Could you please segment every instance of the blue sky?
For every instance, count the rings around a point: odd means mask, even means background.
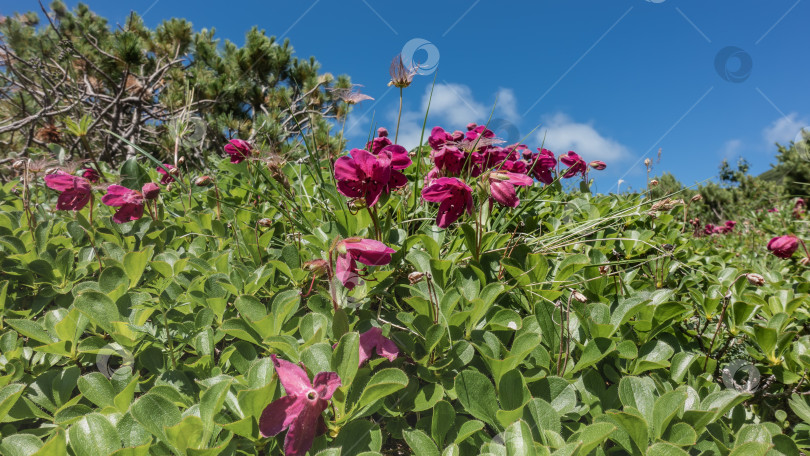
[[[255,25],[273,35],[289,38],[299,57],[316,56],[325,72],[348,75],[376,100],[360,103],[347,123],[353,146],[360,147],[372,120],[394,131],[398,92],[387,87],[389,61],[415,38],[423,45],[413,56],[414,61],[437,60],[436,72],[417,77],[406,91],[400,142],[411,147],[418,139],[428,90],[437,79],[428,125],[462,130],[468,122],[485,123],[497,98],[495,115],[501,136],[528,137],[525,142],[538,148],[545,137],[546,146],[559,154],[573,149],[589,160],[602,159],[609,167],[597,175],[597,189],[602,192],[614,190],[620,178],[622,189],[645,185],[644,158],[654,159],[654,173],[672,172],[686,185],[714,177],[722,158],[750,160],[753,174],[765,171],[775,160],[775,142],[788,143],[810,124],[810,93],[807,89],[810,61],[806,56],[810,35],[810,0],[553,0],[532,1],[458,0],[398,2],[377,0],[217,1],[141,0],[122,2],[88,0],[89,7],[112,22],[122,23],[131,9],[141,14],[150,27],[169,17],[185,17],[197,28],[215,28],[219,37],[243,44],[245,31]],[[33,0],[6,0],[3,14],[37,8]]]

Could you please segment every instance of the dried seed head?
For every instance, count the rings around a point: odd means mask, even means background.
[[[581,303],[585,303],[589,300],[581,293],[577,291],[573,291],[572,294],[573,299]]]
[[[401,55],[397,55],[392,62],[390,68],[391,81],[389,82],[389,86],[393,86],[401,89],[409,87],[411,85],[413,78],[416,73],[413,69],[406,68]]]
[[[650,181],[649,184],[650,187],[654,187],[658,185],[659,183],[659,181],[655,179],[654,179]]]
[[[177,161],[177,166],[180,166],[184,164],[185,162],[185,157],[179,157]],[[175,169],[170,171],[175,172],[179,173],[179,170],[176,170],[176,167]]]
[[[408,277],[410,284],[413,285],[419,282],[424,278],[425,274],[421,272],[416,271],[409,274]]]
[[[810,265],[810,258],[806,257],[803,258],[799,260],[799,262],[802,266],[806,266]]]
[[[194,184],[197,186],[202,187],[207,186],[211,184],[211,177],[207,175],[203,175],[195,179]]]
[[[648,168],[650,167],[652,163],[651,159],[648,158],[644,160],[644,165]]]
[[[28,159],[19,159],[21,160],[17,160],[12,164],[12,168],[18,170],[22,169],[26,166],[27,160]]]
[[[749,283],[756,286],[763,286],[766,282],[763,276],[760,275],[755,273],[747,273],[746,277]]]
[[[702,200],[703,198],[701,194],[695,194],[691,199],[692,202],[697,202]]]
[[[273,225],[273,220],[272,220],[268,218],[263,218],[257,221],[258,225],[264,227],[269,227]]]
[[[313,273],[314,275],[319,276],[323,275],[327,272],[327,268],[328,264],[325,260],[321,259],[316,259],[314,260],[308,261],[304,263],[304,269]]]
[[[601,275],[607,275],[610,271],[610,266],[608,265],[603,265],[599,267],[599,271]]]

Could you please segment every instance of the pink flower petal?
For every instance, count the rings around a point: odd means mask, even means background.
[[[262,413],[259,422],[259,428],[261,435],[265,437],[277,435],[285,429],[297,418],[306,402],[303,398],[298,399],[294,396],[287,395],[280,398],[274,401],[267,406]]]
[[[319,399],[327,401],[331,398],[337,388],[341,387],[341,380],[336,372],[321,372],[316,374],[313,380],[313,388],[317,391]]]
[[[287,394],[293,396],[304,395],[313,388],[312,387],[306,372],[299,366],[291,362],[278,358],[274,353],[271,356],[278,377]]]

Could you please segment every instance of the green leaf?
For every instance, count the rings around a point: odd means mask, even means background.
[[[117,307],[113,301],[105,294],[95,291],[86,291],[77,297],[74,304],[91,322],[101,328],[106,332],[111,334],[115,333],[113,322],[122,320]]]
[[[648,445],[648,423],[635,408],[626,406],[624,412],[607,412],[607,414],[614,423],[621,429],[627,433],[630,437],[634,446],[633,451],[634,454],[642,454],[644,450]]]
[[[116,430],[112,425],[103,415],[97,413],[93,413],[86,416],[69,428],[68,433],[71,447],[76,456],[105,456],[110,454],[121,447],[120,438]]]
[[[485,376],[477,371],[468,369],[457,375],[455,379],[455,388],[458,399],[467,412],[473,416],[486,422],[496,429],[500,429],[497,418],[497,412],[499,408],[497,403],[495,389],[491,381]]]
[[[8,413],[20,397],[25,388],[23,384],[12,383],[0,389],[0,422],[4,421]]]
[[[440,401],[434,406],[431,421],[431,434],[434,441],[438,443],[439,446],[443,446],[445,437],[454,424],[456,417],[456,413],[452,405],[446,401]]]
[[[332,354],[331,361],[331,370],[338,373],[343,385],[351,385],[354,378],[357,373],[359,365],[359,336],[357,332],[348,332],[342,336]]]
[[[646,456],[687,456],[690,454],[678,447],[669,443],[665,443],[657,443],[651,446],[647,449]]]
[[[209,442],[213,432],[216,414],[220,413],[230,390],[232,380],[228,378],[220,381],[210,386],[202,395],[199,407],[200,415],[203,425],[203,442]]]
[[[132,404],[130,411],[134,419],[143,426],[146,430],[159,439],[168,442],[168,438],[166,432],[167,428],[177,425],[181,421],[182,417],[180,412],[174,404],[164,397],[154,393],[148,393],[142,396]]]
[[[588,341],[585,346],[581,357],[573,369],[572,374],[580,371],[595,364],[617,349],[615,343],[612,339],[602,338],[596,338]]]
[[[365,386],[362,393],[355,406],[360,408],[369,407],[377,401],[389,395],[406,387],[409,381],[408,376],[401,370],[394,368],[389,368],[378,371]]]
[[[413,454],[429,456],[440,456],[439,450],[434,442],[422,430],[406,430],[402,432],[407,443],[413,452]]]
[[[532,436],[532,432],[528,424],[522,420],[518,420],[509,426],[503,433],[503,437],[508,456],[532,456],[536,454],[534,443]]]
[[[176,425],[164,428],[169,443],[182,453],[186,453],[190,449],[198,449],[204,444],[204,428],[202,420],[198,417],[193,415],[189,415]]]
[[[582,443],[577,454],[586,455],[595,448],[603,444],[611,433],[617,429],[615,425],[608,423],[594,423],[583,428],[572,434],[567,441],[567,443]]]
[[[653,409],[653,422],[652,422],[655,438],[661,438],[669,423],[682,408],[687,400],[687,394],[683,391],[671,391],[656,399]]]
[[[133,288],[137,285],[141,278],[148,262],[152,254],[152,250],[151,247],[145,250],[137,252],[130,252],[125,255],[123,261],[124,269],[130,280],[130,288]]]
[[[102,374],[98,372],[93,372],[80,377],[77,382],[78,387],[83,396],[100,408],[114,406],[115,390],[111,382]]]
[[[63,456],[68,454],[66,437],[64,429],[58,428],[50,439],[37,451],[30,456]]]

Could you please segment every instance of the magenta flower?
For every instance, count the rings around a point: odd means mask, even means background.
[[[489,173],[488,178],[490,186],[490,191],[491,197],[501,205],[507,207],[517,207],[519,203],[516,193],[516,186],[530,186],[533,182],[532,178],[525,175],[511,172],[495,171]]]
[[[365,150],[359,149],[353,149],[348,156],[344,156],[337,159],[334,165],[338,191],[345,196],[352,198],[364,198],[368,207],[372,207],[378,200],[381,194],[386,188],[391,180],[391,174],[392,168],[390,154],[384,153],[376,156]]]
[[[552,183],[554,179],[552,172],[557,165],[557,161],[553,153],[547,149],[538,149],[540,153],[534,153],[526,157],[529,162],[529,173],[533,175],[534,178],[547,185]]]
[[[388,131],[384,127],[380,127],[377,131],[378,136],[371,141],[366,144],[366,150],[370,151],[376,155],[384,148],[393,144],[391,140],[388,137]]]
[[[155,183],[149,182],[142,187],[142,194],[145,200],[152,200],[156,199],[159,195],[160,191],[160,187]]]
[[[337,255],[335,273],[337,277],[343,284],[347,288],[351,290],[357,285],[360,276],[358,272],[357,262],[371,266],[377,266],[389,264],[391,260],[391,254],[396,252],[381,242],[375,240],[352,237],[341,241],[336,245]]]
[[[85,168],[81,170],[82,172],[82,177],[86,179],[91,183],[95,183],[99,181],[100,177],[99,173],[94,169],[90,168]]]
[[[399,349],[395,343],[389,339],[383,336],[381,328],[373,327],[359,336],[359,340],[360,352],[359,365],[362,365],[370,359],[375,349],[378,355],[386,358],[390,361],[396,359],[399,353]]]
[[[137,220],[143,215],[144,209],[144,197],[141,192],[118,185],[110,185],[107,189],[107,193],[102,197],[102,201],[105,205],[113,207],[120,207],[113,216],[113,220],[119,224]]]
[[[440,204],[436,221],[438,226],[442,228],[446,228],[460,217],[466,208],[468,215],[472,215],[473,207],[472,189],[460,179],[443,177],[435,180],[428,186],[422,190],[422,198],[430,202],[436,202]]]
[[[588,165],[579,155],[572,151],[569,152],[560,156],[560,162],[567,166],[568,168],[563,175],[562,178],[570,178],[580,173],[584,179]]]
[[[390,159],[391,167],[390,176],[386,191],[407,185],[407,177],[400,171],[408,168],[413,163],[406,150],[402,145],[391,144],[380,150],[377,156],[386,156]]]
[[[448,142],[453,140],[453,136],[445,131],[442,127],[437,126],[432,129],[428,142],[431,148],[435,150],[439,149],[443,146]]]
[[[799,239],[792,235],[781,236],[772,238],[767,245],[767,249],[779,258],[788,259],[795,253],[799,246]]]
[[[160,182],[163,185],[169,184],[175,180],[174,175],[180,174],[178,169],[174,165],[168,164],[163,164],[163,167],[156,167],[157,172],[163,176]],[[169,172],[165,171],[168,170]]]
[[[280,381],[287,395],[272,402],[264,409],[259,421],[259,429],[262,437],[274,436],[287,429],[284,444],[284,455],[289,456],[303,456],[309,451],[316,435],[324,433],[326,429],[322,414],[327,409],[329,401],[337,388],[341,387],[341,380],[336,372],[321,372],[316,375],[311,383],[305,370],[294,363],[278,358],[274,353],[271,357]]]
[[[246,141],[238,139],[232,139],[224,148],[225,152],[230,156],[231,163],[237,164],[242,162],[252,154],[253,149],[251,145]]]
[[[59,170],[57,173],[46,175],[44,178],[47,186],[52,189],[61,192],[57,200],[56,210],[69,210],[78,211],[85,207],[90,200],[92,195],[91,182],[83,177],[74,176]]]
[[[437,149],[432,152],[432,158],[436,168],[448,175],[460,175],[469,155],[461,151],[458,147],[446,145]]]
[[[599,171],[606,169],[606,163],[602,161],[593,161],[588,165],[592,168]]]

